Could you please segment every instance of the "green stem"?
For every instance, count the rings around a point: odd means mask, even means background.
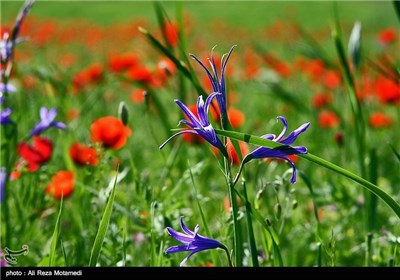
[[[256,246],[254,233],[252,220],[251,211],[251,206],[248,201],[247,191],[246,186],[246,182],[243,176],[242,181],[243,189],[245,201],[246,209],[246,216],[247,222],[248,236],[252,261],[254,267],[258,267],[259,266],[258,259],[257,250]]]
[[[233,267],[233,266],[232,262],[231,257],[228,250],[226,246],[222,245],[221,246],[220,248],[224,250],[226,253],[228,261],[229,267]]]
[[[373,234],[369,232],[366,237],[366,249],[365,266],[367,267],[371,266],[372,262],[372,240]]]
[[[235,265],[238,266],[242,266],[242,258],[243,252],[241,236],[238,220],[238,206],[234,189],[234,186],[232,181],[231,178],[229,162],[227,158],[225,158],[224,161],[225,165],[226,177],[228,188],[229,197],[231,206],[232,215],[232,219],[234,230],[234,245]]]

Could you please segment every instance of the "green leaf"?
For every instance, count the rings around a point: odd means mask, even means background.
[[[347,170],[332,163],[310,153],[306,154],[299,154],[297,155],[315,163],[330,170],[335,172],[356,182],[368,190],[372,192],[385,202],[396,214],[400,219],[400,205],[389,195],[385,191],[374,184],[359,176]],[[230,131],[225,130],[215,129],[216,133],[219,135],[227,136],[228,137],[264,147],[273,148],[290,149],[290,147],[282,144],[253,135]]]
[[[96,266],[97,261],[100,255],[101,250],[104,239],[109,225],[110,220],[113,207],[114,199],[118,176],[118,172],[115,178],[115,179],[113,188],[108,200],[104,213],[100,222],[99,228],[95,238],[94,244],[92,248],[89,262],[89,266],[92,267]]]
[[[49,257],[48,262],[49,260],[49,266],[53,266],[54,265],[55,253],[58,237],[60,225],[61,216],[62,212],[63,204],[63,196],[61,199],[60,207],[56,223],[52,238]]]

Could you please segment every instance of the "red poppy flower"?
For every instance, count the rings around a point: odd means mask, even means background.
[[[19,154],[27,163],[28,170],[32,172],[36,171],[41,165],[49,161],[51,157],[52,153],[53,146],[51,140],[44,137],[36,136],[36,134],[33,138],[33,145],[31,146],[26,142],[20,143],[17,148]]]
[[[285,163],[286,161],[286,160],[278,158],[264,158],[263,160],[266,162],[270,162],[274,161],[280,163]],[[289,155],[286,157],[294,163],[297,163],[299,161],[299,157],[297,155],[293,154],[291,155]]]
[[[332,103],[332,97],[330,94],[326,93],[317,93],[313,95],[312,102],[313,106],[317,108],[321,108]]]
[[[230,160],[233,165],[239,165],[240,163],[239,157],[230,139],[228,139],[227,142],[227,152],[229,156]],[[247,143],[246,142],[238,141],[239,145],[242,156],[244,156],[248,154],[249,152],[249,148]]]
[[[113,116],[107,116],[96,120],[93,122],[90,128],[91,132],[91,138],[90,138],[92,142],[101,142],[105,148],[109,148],[118,149],[124,146],[126,142],[128,137],[130,136],[132,132],[130,128],[126,126],[124,126],[121,120]]]
[[[379,32],[378,37],[378,39],[380,43],[385,45],[390,43],[396,40],[397,34],[397,32],[395,28],[387,28]]]
[[[326,70],[323,76],[323,80],[325,87],[329,88],[330,89],[335,89],[339,86],[340,86],[341,81],[341,77],[339,73],[337,71],[333,70]]]
[[[145,100],[145,92],[147,92],[143,89],[140,88],[135,90],[130,94],[130,100],[134,103],[143,103]]]
[[[98,163],[98,159],[95,148],[89,147],[83,144],[77,142],[72,144],[70,148],[69,153],[74,162],[78,165],[85,165],[89,164],[94,166]]]
[[[237,109],[233,108],[229,108],[228,111],[228,118],[232,126],[232,127],[236,129],[241,127],[243,124],[245,119],[245,115],[240,111]]]
[[[283,61],[271,54],[265,54],[263,57],[265,63],[281,76],[284,77],[286,77],[290,76],[291,72],[291,70],[289,66]]]
[[[393,122],[392,118],[388,116],[381,112],[375,112],[371,114],[369,118],[369,123],[372,128],[380,128],[392,126]]]
[[[63,197],[65,198],[71,195],[74,189],[74,178],[75,176],[73,172],[69,171],[61,170],[63,171],[58,171],[52,178],[50,183],[49,184],[46,189],[46,193],[51,195],[52,196],[56,199],[60,199]]]
[[[378,77],[376,81],[376,90],[378,97],[379,101],[383,103],[389,103],[400,104],[400,84],[393,81],[384,77]]]
[[[103,73],[104,72],[103,67],[100,63],[93,63],[93,64],[89,66],[86,70],[90,81],[92,82],[96,82],[102,79]]]
[[[339,125],[340,121],[339,117],[333,112],[331,111],[323,111],[319,114],[318,119],[318,121],[319,125],[323,128],[335,128]]]
[[[176,66],[171,60],[167,58],[162,58],[157,64],[156,68],[156,72],[155,74],[163,81],[164,81],[170,76],[175,74],[177,70]]]
[[[127,75],[128,77],[131,81],[148,83],[149,84],[152,80],[152,75],[151,71],[147,68],[143,66],[138,65],[133,67],[128,70]]]
[[[109,69],[114,72],[118,72],[126,70],[133,67],[137,65],[139,61],[139,59],[136,54],[132,53],[126,53],[118,55],[117,55],[110,57],[109,62]]]
[[[178,26],[176,23],[172,22],[165,21],[163,27],[164,25],[164,30],[168,43],[173,47],[177,45],[179,40],[178,31]]]

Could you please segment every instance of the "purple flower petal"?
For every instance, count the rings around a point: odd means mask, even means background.
[[[181,227],[184,233],[178,232],[167,226],[167,232],[175,239],[185,245],[177,245],[169,247],[165,251],[166,254],[173,253],[181,252],[185,252],[190,251],[189,255],[184,258],[180,264],[181,267],[187,262],[192,255],[201,251],[218,248],[224,246],[216,240],[203,236],[199,235],[198,232],[200,228],[198,224],[193,231],[186,227],[183,221],[183,217],[180,217],[180,223]]]
[[[51,108],[53,109],[49,110],[45,107],[41,107],[40,110],[40,115],[41,119],[34,127],[30,132],[30,136],[42,134],[43,132],[51,127],[53,127],[61,129],[65,129],[68,127],[63,123],[54,121],[57,115],[57,109],[55,108]]]
[[[267,134],[260,137],[285,145],[276,148],[260,147],[257,148],[252,152],[245,156],[245,163],[255,158],[278,158],[286,160],[292,167],[293,171],[292,176],[290,181],[293,185],[296,181],[296,169],[294,164],[288,157],[289,155],[300,154],[306,154],[308,151],[306,147],[302,146],[290,146],[297,138],[301,133],[305,132],[310,125],[309,122],[302,125],[298,128],[289,134],[288,137],[284,138],[288,125],[286,118],[280,116],[276,117],[282,122],[284,127],[281,133],[276,138],[274,134]]]

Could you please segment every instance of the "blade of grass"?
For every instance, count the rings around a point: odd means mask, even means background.
[[[390,146],[397,159],[400,161],[400,155],[391,144]]]
[[[94,244],[92,248],[89,262],[89,266],[92,267],[96,266],[96,264],[100,255],[103,243],[109,224],[113,207],[118,176],[118,167],[117,169],[117,174],[115,177],[114,185],[105,208],[105,210],[99,225],[98,231],[95,238]]]
[[[52,239],[49,256],[49,265],[50,267],[54,265],[55,252],[57,244],[59,232],[61,217],[63,205],[63,196],[61,199],[59,212],[58,214],[56,223],[53,234]]]
[[[156,239],[154,231],[154,226],[155,212],[155,208],[157,203],[156,201],[152,201],[150,207],[150,217],[151,221],[150,236],[151,240],[150,247],[150,266],[155,266],[156,264]]]
[[[60,245],[62,252],[64,260],[64,263],[66,267],[70,266],[68,261],[67,260],[67,256],[65,250],[64,244],[62,239],[60,239]]]
[[[363,178],[347,170],[317,156],[310,153],[306,154],[299,154],[297,155],[315,163],[350,179],[358,183],[365,188],[372,192],[385,202],[394,212],[400,219],[400,205],[389,195],[385,191],[374,184]],[[231,131],[216,129],[215,130],[217,134],[243,141],[253,144],[270,148],[291,149],[289,146],[282,145],[279,143],[259,137],[258,136]]]
[[[145,29],[141,27],[139,27],[139,31],[145,35],[152,44],[157,49],[162,53],[168,57],[184,75],[184,76],[190,80],[196,89],[198,93],[198,94],[203,96],[203,98],[206,98],[207,96],[205,92],[202,88],[196,81],[191,73],[187,68],[187,67],[184,63],[184,62],[175,57],[173,53],[166,48],[153,36]]]
[[[242,179],[243,191],[245,200],[246,214],[247,224],[248,238],[248,242],[249,242],[252,261],[254,267],[258,267],[259,265],[258,261],[258,257],[255,239],[253,225],[251,214],[251,206],[248,200],[246,184],[246,182],[244,178]]]

